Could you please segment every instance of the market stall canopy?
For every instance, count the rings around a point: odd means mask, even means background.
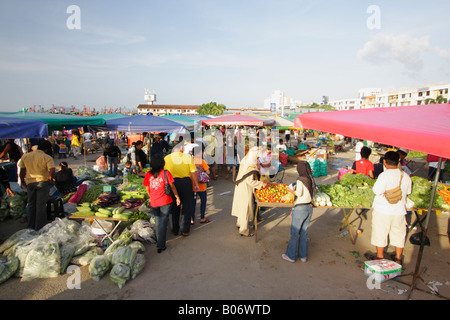
[[[291,120],[287,119],[283,117],[277,116],[269,117],[271,116],[258,116],[259,118],[266,119],[270,119],[274,120],[275,123],[272,125],[278,129],[282,129],[286,130],[287,129],[294,128],[294,123],[293,119]]]
[[[43,138],[48,137],[48,127],[46,123],[41,120],[13,118],[9,117],[0,117],[0,138],[3,139],[31,138]]]
[[[132,132],[183,132],[186,127],[178,123],[161,117],[155,116],[149,114],[147,115],[137,115],[129,116],[121,118],[106,120],[106,126],[109,130],[113,131]]]
[[[165,115],[159,117],[170,120],[178,123],[184,126],[188,130],[193,130],[195,125],[195,120],[187,118],[186,116],[180,115]]]
[[[8,113],[0,113],[0,117],[10,117],[24,119],[30,119],[41,120],[45,122],[48,126],[49,131],[57,130],[72,129],[81,127],[85,125],[96,125],[100,126],[105,124],[105,120],[100,118],[96,118],[85,116],[80,116],[61,114],[50,113],[30,112],[20,112]]]
[[[245,115],[237,114],[232,115],[220,116],[210,119],[202,120],[202,125],[236,125],[259,126],[271,126],[275,124],[275,121],[272,119],[267,119],[259,118]]]
[[[450,104],[435,104],[431,105],[410,106],[366,109],[343,111],[321,112],[303,114],[296,117],[294,123],[296,127],[318,130],[371,141],[435,155],[450,159]]]
[[[110,129],[106,127],[106,120],[108,120],[122,118],[129,116],[119,113],[107,113],[105,114],[99,114],[92,116],[90,116],[90,118],[103,120],[105,122],[101,125],[87,125],[83,126],[83,130],[86,131],[96,132],[103,131],[109,131]]]

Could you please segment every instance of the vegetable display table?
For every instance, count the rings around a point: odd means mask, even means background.
[[[105,236],[100,240],[103,241],[106,237],[108,238],[113,242],[112,236],[114,232],[123,221],[129,221],[129,219],[122,219],[110,217],[100,217],[93,215],[95,216],[88,216],[76,215],[72,214],[69,218],[70,219],[87,219],[96,221],[97,223],[105,233]],[[115,226],[111,231],[112,232],[107,232],[103,227],[97,220],[117,221],[118,222]]]
[[[256,193],[254,197],[256,203],[255,210],[254,218],[255,238],[255,242],[257,242],[257,218],[259,211],[260,207],[269,207],[273,208],[276,207],[287,208],[291,208],[291,210],[294,206],[294,203],[278,202],[264,202],[260,201],[256,195]]]
[[[338,231],[341,231],[347,226],[349,233],[351,238],[352,244],[355,244],[356,240],[351,223],[350,218],[355,210],[356,209],[363,209],[367,210],[372,208],[356,207],[344,207],[324,206],[319,207],[312,207],[315,208],[325,208],[338,209],[342,209],[344,216],[344,220]],[[255,194],[255,202],[256,202],[254,218],[255,240],[257,243],[257,218],[259,211],[260,207],[277,208],[288,208],[292,209],[295,205],[295,203],[277,202],[261,202]],[[361,219],[361,213],[357,213],[359,217],[356,219]]]

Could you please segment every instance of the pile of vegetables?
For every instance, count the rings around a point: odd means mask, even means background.
[[[337,207],[362,207],[371,208],[375,196],[372,190],[376,180],[362,174],[345,174],[342,178],[333,184],[323,184],[318,186],[319,194],[324,193],[329,196],[332,204]],[[432,186],[432,182],[422,177],[415,176],[411,177],[412,183],[412,193],[407,197],[414,202],[414,208],[428,209],[431,200]],[[434,208],[446,210],[450,210],[450,188],[442,184],[438,184],[433,204]]]
[[[144,245],[135,239],[141,239],[139,233],[143,226],[150,225],[146,222],[137,221],[128,229],[104,251],[96,245],[95,240],[91,233],[91,227],[88,222],[79,223],[73,220],[56,218],[53,222],[48,224],[38,231],[30,229],[24,229],[15,233],[0,245],[0,251],[3,255],[0,259],[0,283],[4,282],[13,276],[22,278],[22,282],[35,279],[56,277],[65,273],[70,264],[88,267],[91,277],[95,280],[99,280],[110,270],[110,279],[121,288],[127,281],[135,278],[143,269],[146,261],[143,253],[145,249]]]
[[[27,201],[27,193],[16,193],[13,197],[6,193],[1,200],[0,211],[0,221],[2,221],[9,217],[16,219],[20,218],[24,214]]]
[[[288,191],[288,185],[286,184],[268,183],[266,186],[255,191],[256,196],[258,197],[259,201],[263,202],[284,203],[292,203],[294,200],[294,195]]]
[[[125,232],[107,248],[102,256],[95,257],[89,266],[89,270],[91,277],[98,282],[110,270],[110,280],[120,288],[122,288],[128,280],[134,279],[143,269],[146,261],[143,253],[145,250],[144,246],[137,241],[132,241],[132,234],[129,232]]]
[[[369,208],[371,207],[375,196],[372,190],[375,180],[363,174],[344,174],[341,179],[332,184],[323,184],[318,186],[319,191],[328,195],[333,206],[340,207],[362,207]]]
[[[317,207],[321,207],[328,206],[330,207],[334,204],[332,204],[330,196],[323,192],[317,192],[314,197],[312,201],[313,206]]]
[[[431,181],[421,177],[413,176],[411,178],[412,182],[412,192],[409,196],[409,199],[415,202],[414,208],[420,208],[425,209],[429,208],[429,204],[430,204],[433,186]],[[450,210],[450,192],[448,191],[448,187],[443,184],[438,184],[437,187],[435,197],[433,203],[434,208],[446,210]]]

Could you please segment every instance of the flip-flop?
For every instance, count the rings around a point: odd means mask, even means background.
[[[200,223],[204,224],[202,223],[208,223],[212,221],[206,218],[202,221],[201,219],[200,222]]]
[[[252,237],[255,235],[252,233],[248,233],[250,234],[240,234],[240,236],[245,237]]]

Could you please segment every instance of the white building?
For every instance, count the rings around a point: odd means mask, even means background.
[[[412,88],[403,88],[386,92],[382,92],[381,88],[366,88],[358,90],[358,98],[351,98],[331,101],[328,103],[337,110],[350,110],[354,109],[392,107],[416,105],[422,105],[432,103],[442,102],[446,103],[449,102],[449,94],[450,84],[445,84],[443,85],[434,85]]]
[[[286,96],[284,92],[280,90],[275,90],[271,95],[270,97],[264,100],[264,109],[270,110],[277,113],[281,113],[285,110],[291,109],[295,109],[296,107],[301,105],[301,101],[292,99],[292,98]]]
[[[345,99],[329,101],[329,103],[327,103],[336,109],[336,110],[340,111],[345,110],[349,110],[360,109],[361,107],[361,99],[357,98],[348,98],[350,99]]]

